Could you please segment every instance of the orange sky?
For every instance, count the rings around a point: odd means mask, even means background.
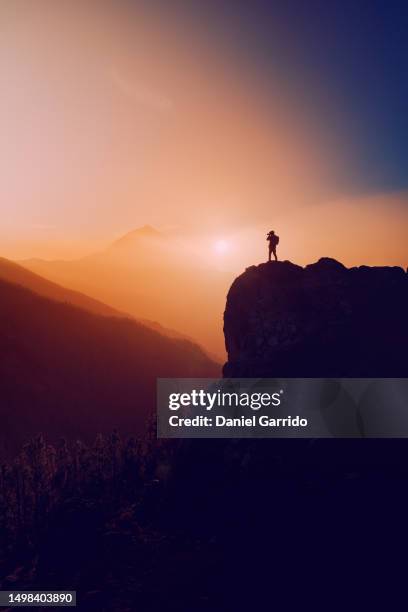
[[[407,263],[403,228],[406,223],[406,194],[355,195],[346,191],[344,178],[353,167],[353,142],[338,133],[321,134],[318,121],[305,113],[301,90],[296,96],[288,80],[276,76],[275,87],[266,87],[261,74],[251,72],[242,51],[201,32],[197,27],[157,14],[145,7],[130,9],[127,2],[72,3],[37,0],[34,4],[18,0],[2,3],[0,10],[0,66],[4,81],[0,103],[0,161],[3,168],[0,195],[3,217],[0,232],[5,257],[74,257],[96,250],[133,228],[147,223],[180,235],[185,243],[193,235],[189,248],[211,265],[237,269],[264,256],[263,233],[273,227],[282,235],[281,256],[305,263],[321,255],[334,255],[346,263]],[[229,246],[222,255],[212,248],[216,240],[226,240]]]

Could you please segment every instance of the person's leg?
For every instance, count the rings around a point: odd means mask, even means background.
[[[278,261],[276,250],[276,246],[273,250],[273,254],[274,254],[275,261]]]
[[[270,245],[269,248],[269,256],[268,260],[269,262],[271,261],[272,249]]]

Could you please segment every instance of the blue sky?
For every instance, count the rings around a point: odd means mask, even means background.
[[[408,183],[406,164],[408,157],[408,8],[407,2],[392,0],[250,0],[211,0],[207,2],[179,2],[181,13],[191,12],[203,27],[217,36],[240,44],[254,70],[263,72],[265,79],[273,79],[279,71],[289,82],[294,91],[298,90],[310,106],[308,113],[316,112],[322,129],[343,132],[353,139],[354,156],[358,161],[354,168],[354,184],[357,191],[389,191],[405,189]]]

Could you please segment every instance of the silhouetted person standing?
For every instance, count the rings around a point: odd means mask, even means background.
[[[269,243],[269,263],[271,260],[271,256],[273,253],[276,262],[278,260],[276,252],[276,248],[279,242],[279,236],[276,235],[274,231],[270,231],[267,235],[267,240]]]

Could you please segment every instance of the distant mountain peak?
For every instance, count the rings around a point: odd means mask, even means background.
[[[112,245],[113,248],[131,246],[137,244],[141,240],[155,240],[163,238],[163,234],[148,224],[141,227],[131,231],[127,233],[115,241]]]

